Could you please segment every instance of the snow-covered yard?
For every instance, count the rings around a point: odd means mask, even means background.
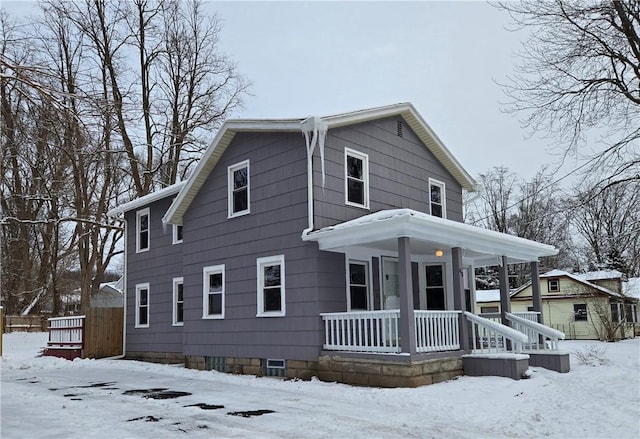
[[[572,355],[572,371],[565,375],[533,367],[532,379],[518,381],[494,377],[463,377],[444,383],[413,389],[388,389],[353,387],[334,383],[290,381],[189,370],[179,367],[120,360],[66,360],[35,356],[46,343],[46,334],[11,333],[4,336],[1,385],[1,438],[104,438],[225,437],[278,438],[365,437],[476,438],[481,437],[640,438],[640,338],[609,344],[594,342],[564,342],[561,347],[572,352],[607,349],[602,362],[595,360],[583,365]],[[186,392],[179,397],[159,390]]]

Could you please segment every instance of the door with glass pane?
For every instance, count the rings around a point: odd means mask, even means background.
[[[349,261],[349,278],[350,310],[356,311],[367,310],[369,309],[368,275],[368,267],[365,262],[353,261]]]
[[[397,259],[386,257],[382,257],[382,296],[383,309],[387,310],[390,309],[399,309],[400,305],[399,294],[399,287],[398,264]]]
[[[427,310],[445,310],[445,297],[444,274],[444,266],[439,264],[437,265],[425,265],[426,289],[426,294]]]

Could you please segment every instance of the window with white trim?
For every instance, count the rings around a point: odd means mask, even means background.
[[[149,327],[149,283],[144,283],[142,284],[136,284],[135,289],[136,310],[135,321],[135,327],[140,328]]]
[[[250,213],[250,171],[249,160],[244,161],[228,167],[228,218],[244,215]]]
[[[429,178],[429,201],[430,215],[442,218],[446,218],[446,198],[445,183],[431,178]]]
[[[368,155],[364,154],[349,148],[345,148],[345,160],[344,164],[345,172],[345,204],[368,209],[369,207],[369,168]]]
[[[173,224],[173,229],[172,233],[173,235],[172,244],[176,244],[184,242],[183,241],[183,226],[181,225]]]
[[[559,279],[549,279],[548,282],[548,291],[551,292],[559,292],[560,290],[560,288]]]
[[[149,208],[145,208],[136,212],[136,252],[149,251],[150,235],[149,231],[150,225],[150,213]]]
[[[612,303],[610,304],[611,312],[611,321],[614,323],[618,323],[624,321],[624,305],[621,303]]]
[[[184,296],[183,294],[184,290],[183,277],[173,278],[173,326],[183,326],[184,318]]]
[[[224,318],[225,300],[225,267],[223,263],[222,265],[203,267],[203,319],[220,319]]]
[[[257,317],[285,316],[285,266],[284,255],[268,257],[260,258],[257,259]]]
[[[636,304],[627,304],[625,307],[625,318],[628,323],[638,323]]]
[[[364,262],[349,260],[349,310],[368,310],[369,299],[368,278],[368,265]]]

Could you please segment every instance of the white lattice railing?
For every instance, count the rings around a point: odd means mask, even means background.
[[[419,310],[414,311],[416,331],[416,340],[417,352],[433,352],[455,350],[460,350],[459,321],[460,311],[426,311]]]
[[[528,342],[528,336],[509,327],[493,321],[473,314],[465,311],[466,318],[471,322],[473,346],[473,353],[504,353],[508,352],[517,353],[521,353],[523,349],[524,344]]]
[[[399,310],[387,310],[383,311],[366,311],[335,313],[325,313],[321,314],[325,327],[325,342],[323,348],[327,350],[368,352],[400,352],[398,320],[399,320]]]
[[[557,351],[559,346],[559,340],[565,340],[565,333],[546,326],[535,321],[531,321],[521,317],[516,313],[506,313],[506,317],[510,321],[513,328],[514,329],[528,336],[528,343],[523,347],[530,350],[550,350]]]
[[[73,349],[82,348],[83,342],[83,333],[85,316],[72,316],[70,317],[49,318],[49,337],[48,346],[59,348],[68,348]]]

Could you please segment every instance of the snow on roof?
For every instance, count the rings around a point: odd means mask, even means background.
[[[476,303],[496,302],[500,302],[500,289],[492,289],[490,290],[476,290]]]
[[[622,279],[626,276],[619,271],[615,270],[600,270],[596,271],[591,271],[583,273],[574,273],[574,275],[588,281],[601,280],[618,279]]]
[[[116,217],[126,212],[142,207],[159,200],[177,193],[182,189],[186,182],[185,180],[166,187],[160,190],[148,194],[139,198],[134,199],[115,208],[107,212],[107,216],[112,217]]]
[[[562,270],[555,269],[540,275],[541,280],[543,278],[562,277],[562,276],[570,278],[578,282],[588,286],[601,292],[605,294],[617,297],[620,297],[618,293],[601,286],[592,283],[586,280],[578,274],[573,274]]]
[[[636,277],[634,278],[629,278],[627,282],[623,283],[623,291],[626,296],[635,298],[640,300],[640,277]]]

